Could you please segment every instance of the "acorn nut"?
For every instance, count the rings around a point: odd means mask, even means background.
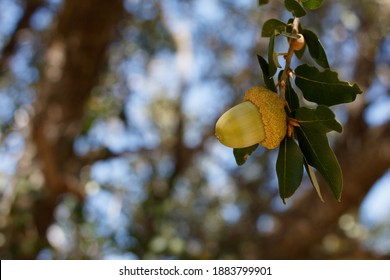
[[[285,136],[287,131],[287,117],[284,108],[286,102],[275,93],[263,87],[256,86],[247,90],[244,97],[244,102],[240,103],[223,114],[216,123],[216,138],[223,144],[232,148],[243,148],[251,146],[258,143],[266,148],[271,149],[278,147]]]
[[[305,45],[305,39],[303,35],[301,34],[296,34],[301,37],[298,37],[300,38],[291,41],[291,46],[294,51],[298,51],[302,49]]]

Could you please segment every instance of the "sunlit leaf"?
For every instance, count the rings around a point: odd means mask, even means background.
[[[315,60],[317,64],[324,68],[329,68],[329,64],[327,58],[326,53],[319,39],[315,33],[307,29],[305,29],[301,32],[305,39],[306,44],[309,50],[311,57]]]
[[[352,85],[347,82],[339,80],[337,72],[332,71],[329,69],[325,69],[322,73],[316,68],[305,64],[297,67],[295,70],[296,77],[295,82],[302,92],[305,99],[320,104],[330,106],[343,103],[351,102],[355,100],[357,94],[362,92],[356,84]]]
[[[273,61],[275,65],[277,68],[281,68],[281,66],[278,59],[279,55],[279,54],[274,52],[273,55]]]
[[[285,204],[285,198],[291,197],[297,189],[301,183],[303,174],[303,155],[299,147],[293,139],[287,136],[281,143],[276,164],[276,168],[278,180],[280,196]]]
[[[323,0],[302,0],[302,3],[305,8],[312,10],[318,9],[322,4],[323,2]]]
[[[260,144],[256,144],[254,145],[249,147],[241,148],[237,148],[233,149],[233,153],[237,164],[238,165],[240,166],[244,164],[249,156],[256,150],[259,145]]]
[[[286,27],[286,24],[283,22],[279,20],[275,19],[269,19],[263,24],[262,33],[262,37],[270,37],[274,35],[276,32],[276,34],[280,34],[281,32],[285,31]]]
[[[284,2],[286,9],[292,13],[294,17],[301,17],[306,15],[306,11],[303,8],[297,1],[293,0],[285,0]]]
[[[277,91],[273,77],[269,73],[269,67],[268,63],[264,58],[259,55],[257,55],[258,61],[261,68],[262,69],[263,79],[264,82],[266,87],[272,91],[277,92]]]

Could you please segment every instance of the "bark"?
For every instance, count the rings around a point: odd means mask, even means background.
[[[48,226],[53,222],[53,212],[61,195],[70,192],[76,194],[81,200],[83,196],[83,189],[78,182],[78,177],[81,165],[73,150],[73,143],[75,138],[80,132],[86,103],[94,86],[98,83],[99,75],[105,63],[105,53],[113,37],[114,28],[122,17],[122,1],[118,0],[109,1],[83,0],[66,0],[53,31],[45,57],[46,63],[38,88],[38,92],[34,108],[35,113],[32,123],[32,138],[36,148],[36,157],[42,169],[45,180],[45,191],[41,198],[35,203],[34,216],[39,235],[44,239]]]

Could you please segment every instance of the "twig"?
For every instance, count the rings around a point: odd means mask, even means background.
[[[285,56],[286,63],[279,84],[280,94],[281,98],[285,99],[285,95],[287,80],[289,78],[289,74],[291,71],[290,67],[292,56],[293,58],[294,53],[294,49],[292,46],[292,42],[297,39],[290,39],[289,42],[289,48],[287,53]],[[300,23],[299,17],[295,17],[292,24],[292,33],[294,34],[298,34],[299,32],[298,28]]]

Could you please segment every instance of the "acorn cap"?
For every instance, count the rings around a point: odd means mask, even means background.
[[[279,146],[281,142],[285,136],[287,131],[287,117],[286,113],[284,109],[286,101],[279,97],[276,93],[269,90],[263,87],[256,86],[247,90],[244,97],[244,101],[251,101],[258,109],[261,115],[262,123],[264,128],[265,134],[264,140],[260,141],[261,145],[269,149],[273,149]]]

